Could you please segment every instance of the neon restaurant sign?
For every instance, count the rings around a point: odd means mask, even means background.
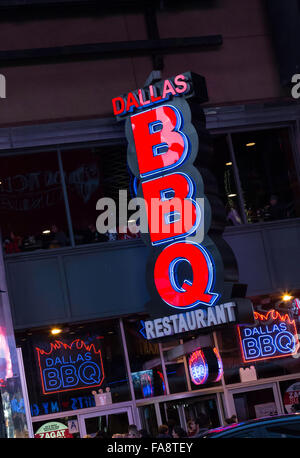
[[[51,394],[66,391],[83,389],[100,386],[104,379],[104,372],[101,351],[96,349],[93,343],[88,345],[79,339],[75,339],[71,344],[64,343],[60,341],[51,342],[49,351],[36,347],[37,357],[41,380],[43,394]]]
[[[244,363],[255,361],[259,361],[274,358],[286,357],[297,353],[299,345],[298,335],[295,321],[290,318],[288,314],[282,315],[277,311],[271,310],[265,314],[254,312],[254,317],[256,321],[256,326],[238,326],[238,332],[242,356]]]
[[[208,133],[205,127],[205,116],[199,104],[208,100],[205,80],[202,76],[187,72],[113,99],[113,109],[118,121],[125,119],[125,130],[128,143],[127,156],[128,165],[138,183],[137,196],[143,199],[143,210],[148,223],[148,232],[140,233],[144,241],[151,249],[147,265],[147,282],[151,300],[147,306],[150,316],[155,319],[144,322],[146,339],[155,339],[175,334],[237,321],[243,318],[246,323],[253,321],[252,306],[245,299],[239,311],[236,302],[232,300],[232,289],[238,278],[235,258],[230,248],[222,238],[223,228],[219,221],[209,236],[213,212],[210,202],[204,191],[205,180],[197,168],[203,167],[211,154],[209,147]],[[224,209],[220,200],[213,204],[218,216]],[[200,164],[194,165],[199,151]]]

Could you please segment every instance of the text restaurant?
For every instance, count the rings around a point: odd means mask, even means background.
[[[300,397],[299,341],[300,319],[300,300],[296,294],[248,296],[248,285],[240,281],[237,259],[229,239],[224,237],[224,230],[228,223],[227,203],[222,199],[222,182],[220,169],[215,160],[215,152],[223,153],[227,191],[231,186],[231,203],[234,198],[234,180],[230,158],[225,158],[228,145],[222,143],[222,136],[212,137],[206,126],[206,115],[201,106],[208,99],[205,77],[191,72],[184,72],[163,80],[154,80],[148,85],[112,99],[112,109],[117,123],[124,126],[126,139],[119,155],[112,146],[101,169],[103,189],[97,186],[98,168],[91,165],[97,154],[97,147],[91,151],[59,152],[59,167],[64,167],[72,221],[84,219],[89,222],[89,236],[79,229],[73,241],[85,251],[88,243],[103,245],[101,263],[105,266],[107,256],[114,257],[116,263],[126,268],[127,272],[123,274],[95,266],[93,273],[99,284],[98,293],[85,292],[97,305],[98,312],[85,311],[91,318],[70,323],[48,316],[51,326],[16,332],[17,345],[22,349],[33,437],[83,437],[97,433],[124,434],[132,423],[154,438],[161,424],[178,424],[192,436],[194,422],[202,412],[207,416],[211,428],[226,425],[226,420],[235,415],[238,421],[290,412]],[[85,281],[85,265],[79,263],[68,249],[69,240],[56,227],[54,243],[49,237],[45,226],[41,238],[26,243],[54,244],[53,248],[64,252],[59,262],[69,263],[66,275]],[[127,176],[126,189],[130,197],[124,227],[113,219],[122,220],[122,201],[116,207],[102,204],[99,198],[109,195],[114,203],[123,181],[114,181],[116,167],[121,177]],[[82,155],[89,161],[89,185],[80,188],[87,203],[82,214],[74,196],[74,189],[79,189],[74,170],[75,165],[79,168]],[[6,163],[7,179],[3,181],[1,191],[7,198],[15,186],[26,186],[20,175],[12,176],[9,158]],[[48,181],[38,184],[48,192],[41,192],[42,198],[58,202],[56,177],[48,173]],[[116,308],[106,306],[101,284],[108,281],[111,298],[117,297]],[[25,410],[24,399],[18,398],[9,407],[16,416]],[[74,303],[82,308],[79,283],[74,295]],[[15,206],[34,205],[28,198],[26,202],[10,200]],[[131,244],[134,253],[127,259],[124,248]],[[31,187],[36,186],[40,177],[31,175]],[[232,216],[238,215],[238,205],[231,205]],[[106,255],[104,240],[111,244],[111,251]],[[242,141],[242,135],[237,133],[233,143]],[[14,256],[11,245],[7,245],[7,254]],[[91,249],[88,254],[91,263],[94,254]],[[32,167],[30,157],[26,165]]]

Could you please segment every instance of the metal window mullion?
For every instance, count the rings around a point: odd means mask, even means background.
[[[71,215],[66,185],[65,180],[63,165],[60,149],[57,149],[57,154],[59,169],[60,176],[63,193],[65,208],[70,239],[71,245],[71,247],[75,247],[75,242],[73,229]]]
[[[188,364],[186,355],[183,355],[183,360],[185,372],[186,380],[188,391],[192,391],[191,383],[189,373]],[[183,344],[183,340],[181,338],[180,342],[181,346]]]
[[[166,394],[169,395],[170,393],[168,380],[167,376],[165,360],[164,361],[164,356],[162,348],[162,344],[160,343],[158,344],[159,348],[160,356],[161,360],[162,370],[165,382]]]
[[[292,150],[292,154],[295,166],[297,178],[298,182],[300,182],[300,124],[299,120],[296,120],[295,124],[293,126],[289,126],[289,138]]]
[[[231,411],[231,404],[227,387],[226,388],[226,383],[224,375],[224,370],[221,379],[222,386],[223,390],[224,398],[224,407],[226,411],[227,416],[230,417]],[[212,334],[214,346],[215,346],[220,356],[220,351],[218,342],[217,333],[214,331]],[[223,418],[223,412],[222,414],[222,420]]]
[[[230,153],[230,157],[232,162],[234,174],[234,177],[237,189],[239,202],[240,206],[242,220],[244,224],[247,224],[247,218],[245,212],[245,202],[243,196],[242,188],[239,176],[239,174],[236,160],[235,155],[231,134],[227,134],[227,141]]]
[[[119,322],[120,330],[122,342],[123,350],[128,378],[129,386],[132,400],[133,404],[133,416],[135,420],[135,422],[139,429],[141,428],[141,422],[137,407],[132,377],[131,373],[131,369],[128,351],[125,333],[123,319],[121,318],[120,317]]]

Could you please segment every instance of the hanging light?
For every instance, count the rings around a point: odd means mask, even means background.
[[[58,328],[52,328],[51,330],[51,334],[54,335],[60,334],[62,331],[62,329]]]

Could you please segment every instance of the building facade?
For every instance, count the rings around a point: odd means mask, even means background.
[[[59,434],[83,437],[100,429],[113,433],[124,433],[132,422],[156,436],[159,425],[174,421],[187,430],[188,421],[205,411],[213,427],[225,424],[225,419],[235,414],[240,421],[269,414],[290,412],[300,393],[300,372],[298,348],[300,281],[298,270],[300,223],[299,103],[291,95],[291,78],[297,72],[299,57],[290,42],[282,50],[279,45],[287,27],[295,39],[300,14],[298,1],[290,1],[289,7],[279,2],[219,0],[210,2],[186,2],[184,8],[177,2],[112,2],[104,9],[95,2],[65,1],[47,2],[1,2],[1,71],[6,81],[6,97],[0,98],[0,215],[4,259],[3,280],[8,286],[2,296],[10,309],[14,331],[11,348],[17,347],[19,356],[17,374],[22,376],[23,396],[6,395],[11,374],[5,374],[1,389],[2,405],[6,396],[13,421],[10,434],[3,428],[3,436]],[[134,193],[132,176],[126,162],[127,144],[123,122],[117,123],[113,115],[112,98],[144,86],[155,78],[164,79],[188,71],[205,76],[209,100],[203,105],[212,151],[210,170],[216,182],[212,187],[223,203],[226,226],[223,236],[237,258],[239,283],[247,286],[246,295],[253,303],[257,327],[234,326],[219,328],[209,334],[189,333],[188,337],[151,342],[144,337],[143,325],[147,312],[146,261],[149,251],[137,234],[117,232],[101,235],[96,231],[97,203],[102,196],[114,199],[118,213],[121,189],[129,200]],[[218,380],[197,384],[189,371],[189,355],[199,347],[200,337],[219,352],[224,372]],[[50,334],[54,326],[62,331],[57,335]],[[26,412],[28,425],[24,428]]]

